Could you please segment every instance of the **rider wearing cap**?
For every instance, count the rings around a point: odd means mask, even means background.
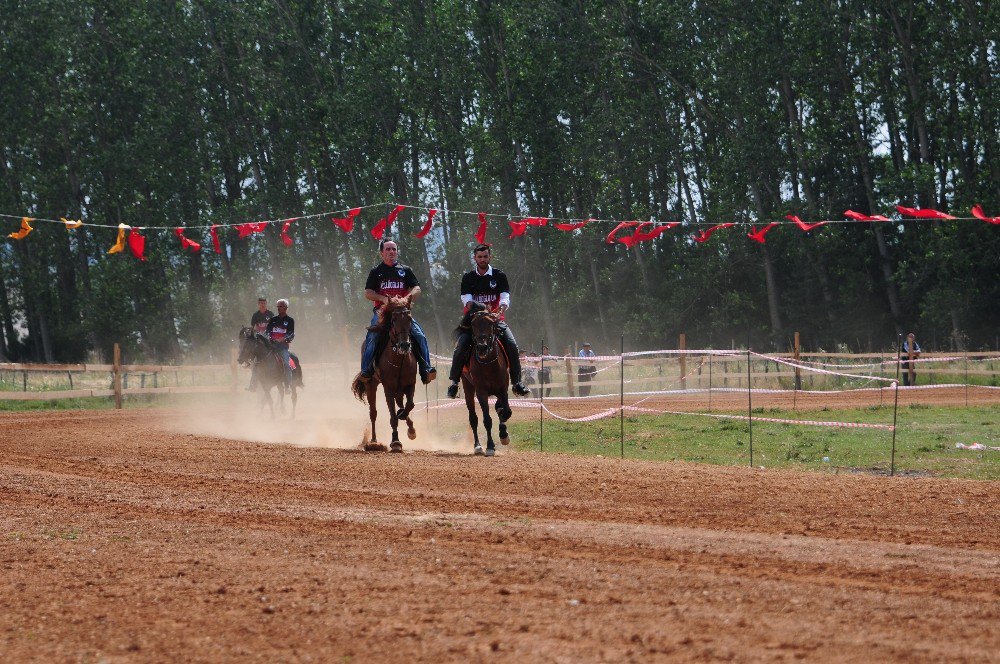
[[[373,315],[370,326],[375,326],[379,319],[379,309],[393,298],[405,298],[408,306],[420,296],[421,290],[419,283],[409,267],[398,262],[398,248],[396,242],[389,240],[381,240],[379,246],[379,251],[382,261],[369,272],[364,293],[365,298],[374,304]],[[417,347],[416,359],[422,382],[427,385],[436,378],[436,369],[431,365],[428,341],[417,321],[413,318],[411,328],[411,336]],[[375,354],[379,333],[369,329],[363,346],[361,364],[361,380],[368,381],[375,373]]]
[[[471,302],[475,301],[485,305],[488,311],[498,313],[500,318],[497,329],[509,363],[509,370],[513,393],[518,396],[526,396],[530,391],[521,383],[521,370],[519,353],[516,341],[503,316],[510,305],[510,290],[506,274],[490,265],[491,257],[491,247],[487,244],[480,244],[474,250],[475,268],[463,275],[461,286],[461,301],[466,312]],[[468,362],[472,341],[471,330],[463,329],[458,337],[449,376],[452,382],[447,391],[449,398],[457,398],[458,386],[464,365]]]
[[[289,354],[289,345],[294,337],[294,319],[287,315],[288,301],[280,298],[275,304],[279,312],[268,321],[265,333],[274,345],[276,352],[281,359],[284,370],[286,386],[290,387],[292,383],[292,372]]]

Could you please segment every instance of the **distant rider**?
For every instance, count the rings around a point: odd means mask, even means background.
[[[276,352],[282,361],[285,377],[285,385],[291,388],[292,380],[292,372],[289,353],[289,345],[294,337],[294,320],[287,315],[288,301],[284,299],[279,299],[276,304],[279,313],[272,317],[267,324],[265,332],[268,337],[273,343]]]
[[[491,257],[491,246],[486,244],[479,244],[473,251],[476,267],[463,275],[461,286],[461,300],[464,310],[468,312],[469,304],[474,301],[484,304],[488,311],[498,313],[500,318],[497,329],[508,360],[512,392],[518,396],[526,396],[531,392],[522,384],[520,358],[516,341],[505,320],[505,312],[510,308],[510,289],[506,274],[490,265]],[[471,329],[462,331],[457,340],[449,376],[452,383],[448,388],[447,395],[451,398],[457,398],[459,381],[464,367],[468,361],[472,342]]]
[[[380,263],[371,270],[366,281],[364,297],[374,304],[373,314],[370,326],[377,325],[379,318],[379,310],[393,298],[405,298],[408,306],[421,295],[421,287],[410,267],[399,263],[398,258],[399,251],[396,242],[391,240],[382,240],[379,245]],[[428,340],[414,317],[411,327],[411,336],[417,348],[416,358],[421,379],[425,385],[436,379],[436,368],[431,365]],[[366,336],[362,351],[361,366],[361,380],[367,382],[375,375],[375,354],[379,333],[370,329]]]
[[[258,310],[253,313],[250,323],[250,327],[254,333],[264,334],[268,323],[275,314],[267,308],[267,299],[264,297],[258,297]],[[253,392],[256,388],[256,380],[257,362],[251,363],[251,376],[249,385],[246,389]]]

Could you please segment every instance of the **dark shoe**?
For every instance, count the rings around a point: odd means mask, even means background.
[[[458,383],[454,383],[448,387],[446,393],[449,398],[454,399],[458,397],[458,391],[459,387]]]
[[[436,368],[431,367],[425,372],[421,372],[421,379],[422,383],[426,385],[435,380],[437,375]]]
[[[512,387],[512,391],[515,395],[520,396],[527,396],[530,394],[530,390],[526,388],[523,384],[519,383],[515,383]]]

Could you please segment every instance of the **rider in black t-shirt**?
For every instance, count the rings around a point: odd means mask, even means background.
[[[276,304],[279,313],[269,320],[266,326],[265,333],[273,343],[276,352],[282,360],[285,376],[285,386],[290,387],[292,383],[292,370],[290,364],[289,345],[294,337],[294,319],[287,315],[288,301],[280,298]]]
[[[419,283],[409,267],[398,262],[398,246],[393,240],[384,240],[380,242],[379,251],[382,261],[371,270],[366,281],[364,297],[374,303],[373,315],[370,326],[378,324],[379,309],[392,298],[405,298],[412,302],[421,295],[421,289]],[[412,319],[411,336],[417,347],[416,359],[422,382],[427,385],[436,378],[436,369],[431,364],[428,341],[416,319]],[[370,379],[375,373],[375,353],[379,333],[369,330],[363,346],[361,364],[361,377],[363,381]]]
[[[521,383],[521,370],[519,353],[516,341],[505,320],[504,314],[510,305],[510,289],[507,276],[501,271],[490,266],[491,250],[490,245],[480,244],[474,250],[475,268],[464,274],[461,284],[461,300],[466,312],[470,303],[474,301],[485,305],[488,311],[499,313],[500,319],[497,330],[508,359],[511,384],[514,395],[525,396],[531,392]],[[449,376],[452,382],[447,391],[449,397],[456,398],[458,393],[458,385],[464,365],[468,361],[472,340],[471,330],[463,330],[458,337]]]
[[[269,320],[275,315],[267,308],[267,299],[263,297],[258,297],[258,310],[254,312],[251,318],[250,326],[254,333],[264,334]],[[257,365],[255,361],[251,367],[251,378],[247,390],[253,392],[256,388],[256,373]]]

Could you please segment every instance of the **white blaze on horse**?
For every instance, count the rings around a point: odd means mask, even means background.
[[[284,397],[286,388],[290,391],[292,404],[292,418],[295,417],[297,402],[297,389],[303,386],[302,369],[297,357],[291,354],[293,365],[291,385],[285,386],[285,372],[280,354],[277,352],[276,345],[264,335],[256,332],[252,328],[242,327],[240,333],[240,344],[237,362],[245,366],[256,365],[256,381],[260,389],[261,408],[266,404],[274,418],[274,406],[271,394],[273,388],[278,387],[280,413],[285,413]]]

